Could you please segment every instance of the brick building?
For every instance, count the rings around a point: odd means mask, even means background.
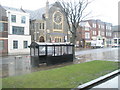
[[[8,52],[8,19],[6,15],[6,10],[3,8],[2,7],[0,4],[0,54],[7,54]]]
[[[86,21],[82,21],[78,30],[79,33],[77,33],[77,42],[81,45],[79,46],[87,47],[85,46],[89,47],[91,43],[92,40],[102,40],[103,42],[103,44],[106,48],[106,46],[110,46],[111,45],[112,33],[111,35],[112,31],[111,29],[112,25],[111,23],[107,23],[100,20],[84,20]]]
[[[81,45],[79,46],[81,47],[85,47],[85,46],[90,44],[91,40],[91,35],[92,37],[91,32],[91,27],[89,23],[85,21],[84,21],[82,22],[81,22],[76,34],[77,35],[76,42],[77,46]]]

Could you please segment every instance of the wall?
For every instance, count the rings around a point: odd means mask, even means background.
[[[22,54],[29,53],[30,52],[29,48],[25,49],[24,49],[23,45],[23,41],[28,41],[28,45],[32,44],[31,43],[31,36],[28,34],[30,34],[29,31],[29,14],[21,11],[16,11],[7,9],[9,10],[5,11],[7,12],[8,20],[8,53],[11,54]],[[12,34],[12,26],[24,27],[24,35],[16,35]],[[18,49],[13,49],[13,41],[16,40],[18,41]],[[11,15],[16,15],[16,22],[14,23],[15,22],[11,22]],[[26,22],[24,23],[25,24],[21,23],[21,17],[24,16],[26,17]]]
[[[9,26],[8,31],[9,32],[7,33],[12,34],[12,26],[17,26],[24,27],[25,28],[24,33],[25,35],[29,35],[29,14],[28,13],[20,12],[15,11],[7,10],[7,14],[9,21],[8,28]],[[11,15],[16,15],[16,23],[11,22]],[[24,16],[26,17],[26,23],[24,24],[21,23],[21,17]]]
[[[4,49],[0,50],[0,54],[7,54],[8,52],[8,18],[6,16],[6,12],[4,8],[0,5],[0,23],[3,23],[4,24],[3,27],[4,28],[3,31],[0,31],[0,40],[2,40],[4,45],[3,44],[3,48]]]
[[[23,41],[28,41],[28,47],[31,43],[31,36],[29,35],[24,36],[26,35],[8,35],[8,50],[9,54],[14,53],[20,53],[18,54],[29,53],[30,51],[30,49],[29,48],[25,49],[23,47]],[[18,42],[18,49],[13,49],[13,40],[17,40]]]

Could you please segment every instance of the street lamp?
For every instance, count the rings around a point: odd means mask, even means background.
[[[48,35],[50,32],[50,30],[48,29],[46,29],[46,42],[48,42]]]
[[[36,23],[34,23],[35,28],[34,37],[35,42],[36,40]]]

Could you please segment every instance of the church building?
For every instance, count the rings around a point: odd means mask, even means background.
[[[30,14],[30,32],[32,41],[43,42],[68,42],[70,41],[69,37],[70,38],[69,36],[71,36],[67,33],[69,32],[68,29],[65,17],[64,18],[64,13],[62,12],[60,8],[60,4],[57,2],[53,3],[55,4],[50,4],[50,6],[48,0],[46,3],[46,7],[44,7],[34,11],[28,11]]]

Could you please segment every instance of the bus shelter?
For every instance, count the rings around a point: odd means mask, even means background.
[[[39,64],[46,63],[47,65],[51,65],[67,62],[72,62],[73,60],[73,54],[72,50],[73,48],[73,44],[67,43],[44,43],[36,42],[32,42],[30,46],[29,45],[30,49],[31,63],[33,67],[39,66]]]

